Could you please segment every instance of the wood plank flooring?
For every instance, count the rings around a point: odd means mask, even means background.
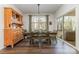
[[[16,44],[14,48],[8,47],[1,50],[0,49],[0,54],[78,54],[79,52],[68,45],[62,41],[61,40],[57,40],[57,44],[55,45],[53,44],[49,45],[45,44],[40,48],[37,46],[30,45],[26,40],[23,40],[21,41],[17,44]]]

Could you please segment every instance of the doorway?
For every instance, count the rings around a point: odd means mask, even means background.
[[[64,39],[69,43],[75,46],[75,35],[76,31],[75,20],[75,10],[73,10],[69,12],[65,15],[64,16],[64,30],[63,28],[64,34]]]
[[[56,36],[60,39],[63,39],[69,43],[75,46],[75,39],[76,41],[75,37],[76,33],[75,35],[76,31],[76,27],[75,22],[76,22],[75,17],[75,9],[73,9],[73,10],[67,13],[63,16],[59,17],[57,20],[57,28],[58,34],[57,32],[58,35]]]

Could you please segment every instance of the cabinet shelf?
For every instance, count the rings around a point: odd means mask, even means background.
[[[22,26],[24,25],[20,22],[12,22],[11,25],[14,24],[21,26]]]

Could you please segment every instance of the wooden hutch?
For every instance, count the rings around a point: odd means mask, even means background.
[[[21,40],[23,39],[23,30],[22,26],[23,26],[22,18],[23,16],[16,11],[14,9],[5,7],[4,10],[4,43],[5,47],[10,46],[13,48],[14,47],[14,43],[15,44]]]

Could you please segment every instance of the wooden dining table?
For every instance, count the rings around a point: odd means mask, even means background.
[[[36,38],[38,40],[38,44],[40,48],[42,45],[42,41],[43,39],[48,40],[48,42],[49,44],[51,40],[50,37],[51,39],[54,35],[55,39],[56,39],[57,32],[44,32],[46,33],[42,32],[43,33],[35,32],[37,33],[33,32],[27,32],[26,35],[27,37],[29,34],[31,41],[29,42],[33,43],[33,42]]]

